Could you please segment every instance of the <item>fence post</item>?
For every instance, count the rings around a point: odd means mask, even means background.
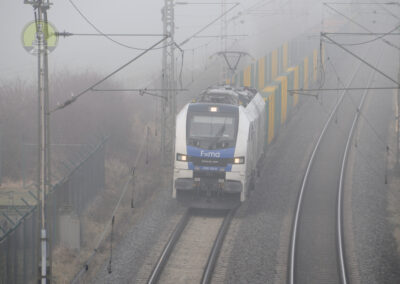
[[[16,283],[25,283],[24,281],[25,275],[24,277],[25,269],[25,264],[24,260],[25,256],[25,249],[24,236],[25,224],[22,224],[17,227],[15,234],[16,232],[16,252],[17,250],[16,259]],[[19,222],[24,222],[23,219]]]

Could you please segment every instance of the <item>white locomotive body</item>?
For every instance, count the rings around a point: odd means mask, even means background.
[[[264,101],[260,95],[255,89],[245,88],[237,89],[226,87],[209,88],[201,94],[199,99],[184,106],[177,116],[176,121],[175,157],[173,179],[173,197],[189,206],[200,207],[232,207],[246,200],[249,191],[253,188],[259,161],[263,155],[266,135],[266,114]]]

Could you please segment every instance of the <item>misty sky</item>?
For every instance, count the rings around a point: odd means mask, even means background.
[[[286,24],[289,29],[296,21],[288,15],[288,11],[297,11],[296,20],[303,18],[304,26],[317,23],[320,13],[319,1],[308,0],[300,1],[296,0],[278,1],[242,0],[240,5],[226,17],[230,19],[239,13],[245,11],[245,15],[229,22],[229,34],[247,34],[248,38],[243,38],[236,46],[247,51],[257,53],[257,41],[264,40],[275,42],[277,46],[282,42],[287,34],[282,33],[282,24]],[[161,9],[164,4],[164,0],[118,0],[114,1],[94,0],[73,0],[82,12],[101,30],[106,33],[162,33]],[[50,55],[49,62],[51,73],[66,69],[72,71],[94,70],[104,75],[137,55],[139,51],[128,49],[117,45],[102,37],[88,37],[77,36],[66,38],[60,38],[56,50]],[[19,78],[30,81],[36,80],[36,57],[29,54],[23,49],[21,42],[21,33],[26,24],[34,19],[33,8],[29,5],[23,4],[23,0],[15,1],[2,1],[0,3],[0,33],[2,40],[0,59],[0,82]],[[175,9],[176,19],[176,41],[180,42],[216,18],[221,12],[221,5],[196,5],[177,5]],[[49,21],[60,31],[79,33],[97,33],[77,12],[67,0],[54,0],[52,8],[48,12]],[[148,80],[161,69],[161,51],[154,51],[118,75],[116,79],[126,82],[134,82]],[[184,46],[186,55],[186,66],[190,63],[195,67],[205,62],[209,56],[218,51],[220,44],[219,39],[205,38],[192,40]],[[143,48],[148,46],[157,41],[160,37],[148,38],[125,38],[114,38],[131,46]],[[204,35],[218,35],[220,31],[219,21],[201,34]],[[248,10],[255,5],[259,9],[253,10]],[[203,1],[187,1],[196,3]]]

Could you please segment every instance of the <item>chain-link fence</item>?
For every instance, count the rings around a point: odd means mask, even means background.
[[[47,194],[46,203],[46,213],[49,242],[53,248],[60,243],[61,232],[58,225],[65,208],[68,208],[69,212],[79,217],[88,204],[99,192],[104,190],[105,186],[105,145],[106,139],[105,139],[94,148],[93,148],[85,155],[81,155],[82,158],[76,167],[72,168],[66,177],[52,187],[52,190]],[[36,282],[37,277],[39,256],[38,254],[39,240],[39,211],[37,206],[31,206],[27,203],[24,208],[12,207],[18,218],[11,218],[6,212],[0,212],[2,216],[0,219],[0,283],[31,283]]]

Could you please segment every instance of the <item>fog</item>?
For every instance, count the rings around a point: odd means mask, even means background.
[[[118,283],[147,280],[170,236],[177,224],[187,224],[190,230],[177,249],[182,258],[176,257],[165,277],[160,283],[198,283],[214,241],[225,221],[211,209],[228,209],[218,203],[230,202],[231,216],[215,272],[215,280],[226,283],[289,283],[289,254],[296,251],[290,244],[296,244],[294,214],[321,209],[299,223],[311,226],[315,240],[304,234],[304,258],[292,257],[302,265],[309,266],[305,276],[317,283],[336,279],[339,269],[333,264],[324,264],[311,254],[320,252],[321,259],[330,260],[339,255],[336,251],[326,252],[319,247],[334,248],[336,221],[343,219],[350,236],[349,254],[358,254],[348,262],[366,268],[355,282],[375,279],[377,283],[400,283],[398,271],[400,261],[394,245],[400,246],[398,230],[392,235],[392,228],[400,228],[399,168],[393,169],[395,149],[399,160],[398,109],[400,95],[388,78],[399,78],[398,38],[382,33],[398,29],[399,5],[367,4],[350,0],[354,5],[337,5],[337,12],[324,6],[322,1],[304,0],[175,1],[175,63],[178,88],[176,118],[167,99],[154,91],[145,95],[144,88],[161,88],[162,66],[162,43],[99,85],[99,91],[88,88],[162,39],[163,27],[161,13],[165,0],[54,0],[48,12],[48,21],[60,32],[77,34],[58,38],[57,46],[49,55],[49,154],[45,163],[38,162],[39,139],[37,74],[38,58],[24,50],[21,33],[34,19],[34,9],[21,1],[0,0],[0,205],[10,217],[0,213],[0,268],[0,280],[35,278],[41,253],[33,249],[39,242],[37,215],[32,213],[39,200],[34,195],[41,183],[39,164],[51,166],[51,179],[45,207],[50,244],[48,252],[52,259],[52,279],[56,283],[70,283],[75,277],[82,283]],[[376,67],[372,68],[331,42],[321,39],[321,32],[364,32],[368,29],[378,34],[361,37],[335,34],[335,39]],[[338,219],[336,211],[338,173],[348,163],[345,183],[352,184],[343,198],[348,215]],[[244,53],[232,77],[219,51],[234,51]],[[191,211],[193,199],[204,201],[206,210],[193,210],[193,220],[182,222]],[[206,87],[227,81],[236,87],[218,86],[192,102]],[[308,203],[299,210],[305,185],[315,193],[303,194]],[[104,34],[141,34],[147,36],[112,36],[108,38]],[[343,152],[344,146],[352,148],[348,160]],[[397,173],[397,180],[387,175],[387,171]],[[220,2],[225,2],[226,17],[220,18],[224,10]],[[361,125],[351,124],[355,114]],[[358,106],[358,101],[366,99],[365,107]],[[329,269],[334,277],[322,275]],[[137,89],[129,92],[116,92],[122,89]],[[311,166],[314,156],[318,164]]]
[[[227,45],[248,52],[254,56],[265,53],[265,41],[270,48],[277,47],[282,41],[295,33],[300,33],[319,22],[321,17],[321,4],[317,1],[308,0],[300,1],[264,1],[255,0],[251,1],[239,1],[240,5],[227,14],[228,26],[228,35],[247,35],[238,37],[229,37]],[[84,15],[100,30],[105,33],[147,33],[162,34],[161,10],[164,4],[162,0],[142,1],[121,0],[112,2],[100,0],[73,1]],[[60,37],[56,48],[49,58],[49,65],[51,73],[66,69],[76,73],[82,70],[94,70],[105,74],[137,55],[139,51],[120,46],[101,36],[73,36],[65,38]],[[27,53],[22,46],[21,37],[24,27],[34,19],[33,8],[21,1],[0,1],[0,16],[1,20],[0,33],[2,40],[0,59],[0,81],[18,78],[31,81],[36,79],[36,57]],[[214,4],[175,5],[176,42],[181,42],[221,15],[221,5]],[[190,68],[207,64],[210,56],[221,50],[220,38],[221,21],[217,21],[198,36],[215,36],[213,37],[194,38],[182,47],[186,51],[184,66]],[[97,33],[74,8],[69,1],[54,1],[48,13],[48,19],[59,32],[84,33]],[[116,76],[116,78],[137,87],[159,74],[161,67],[161,51],[153,51]],[[161,37],[115,37],[114,39],[132,47],[147,48]],[[227,9],[234,5],[230,4]]]
[[[163,29],[161,11],[164,5],[164,0],[142,1],[117,0],[111,3],[103,0],[61,1],[55,0],[48,11],[48,19],[57,31],[79,34],[99,34],[97,30],[103,33],[118,34],[157,34],[156,36],[134,37],[126,36],[112,38],[126,46],[122,46],[103,36],[79,36],[59,37],[57,46],[49,55],[50,105],[53,107],[83,90],[100,78],[124,64],[161,39]],[[0,1],[0,34],[2,39],[0,58],[0,83],[1,91],[0,114],[3,136],[3,175],[15,179],[21,178],[23,143],[35,143],[37,132],[36,112],[37,108],[37,58],[25,50],[21,41],[24,28],[34,20],[34,11],[31,5],[25,4],[21,1]],[[52,133],[51,138],[54,143],[83,143],[94,136],[113,134],[110,150],[117,149],[118,156],[128,163],[138,139],[132,137],[141,137],[145,121],[152,124],[153,129],[159,128],[159,112],[160,100],[153,97],[125,95],[120,93],[88,93],[72,105],[52,116]],[[323,15],[321,1],[309,0],[299,1],[249,0],[236,2],[226,2],[226,10],[230,9],[226,16],[226,49],[249,53],[240,62],[238,70],[304,32],[310,33],[310,28],[319,26]],[[222,19],[218,19],[222,12],[220,1],[210,2],[193,1],[189,2],[175,1],[175,42],[182,45],[183,54],[176,49],[176,59],[182,75],[182,85],[189,91],[178,96],[178,107],[182,106],[202,89],[223,79],[216,75],[227,63],[215,54],[223,49],[221,36]],[[161,49],[154,49],[103,83],[101,87],[132,88],[159,87],[162,66]],[[317,35],[320,29],[314,28],[310,34]],[[120,140],[119,146],[113,143]]]

